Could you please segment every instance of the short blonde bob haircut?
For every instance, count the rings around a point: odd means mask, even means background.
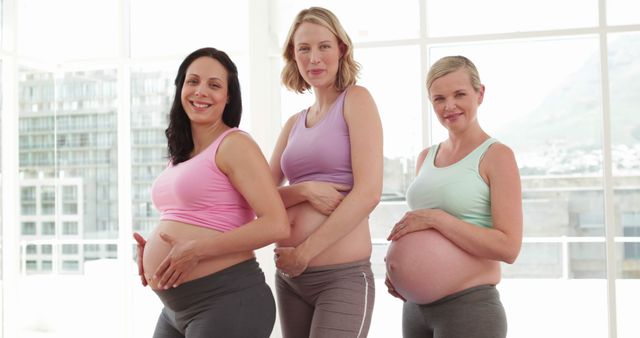
[[[299,12],[292,24],[288,33],[283,49],[283,57],[286,62],[281,74],[282,83],[290,90],[298,93],[302,93],[312,88],[304,79],[299,71],[295,61],[293,37],[299,26],[305,22],[316,24],[327,28],[337,37],[339,49],[342,54],[339,62],[338,71],[335,82],[335,87],[339,92],[356,83],[360,66],[354,59],[353,54],[353,43],[336,16],[330,11],[324,8],[318,7],[310,7]]]
[[[429,100],[431,100],[430,93],[430,88],[434,81],[444,76],[461,69],[465,69],[469,75],[471,80],[471,84],[475,91],[479,91],[482,86],[478,70],[472,61],[463,56],[446,56],[436,61],[431,67],[427,75],[426,86],[429,96]]]

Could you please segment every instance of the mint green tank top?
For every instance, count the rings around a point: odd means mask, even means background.
[[[499,141],[490,137],[461,160],[446,167],[437,167],[433,164],[440,144],[434,145],[430,148],[419,173],[409,187],[406,196],[410,210],[427,209],[440,209],[466,222],[485,227],[492,227],[492,222],[490,190],[479,173],[479,163],[490,145]]]

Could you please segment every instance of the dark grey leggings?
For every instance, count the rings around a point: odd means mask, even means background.
[[[374,280],[369,260],[336,265],[309,268],[300,276],[293,278],[286,277],[276,274],[276,290],[283,338],[363,338],[367,336],[370,324],[375,295]]]
[[[156,292],[165,306],[159,316],[153,338],[266,338],[270,336],[275,322],[275,303],[272,292],[265,282],[264,275],[255,259],[251,259],[213,274],[185,283],[176,288]]]
[[[460,337],[471,338],[497,338],[506,337],[507,329],[506,315],[497,290],[494,285],[481,285],[464,290],[428,304],[421,305],[405,301],[403,308],[403,338],[456,338]]]

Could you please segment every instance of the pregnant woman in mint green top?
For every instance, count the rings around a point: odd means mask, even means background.
[[[391,294],[405,301],[403,308],[403,336],[407,338],[422,337],[452,338],[456,337],[477,338],[506,337],[507,325],[505,312],[495,285],[501,280],[500,262],[513,263],[520,250],[522,238],[522,213],[520,179],[513,152],[483,131],[477,120],[477,109],[483,100],[485,87],[481,84],[477,70],[470,60],[459,55],[440,59],[432,67],[427,77],[427,90],[438,120],[448,131],[448,139],[422,151],[417,160],[416,178],[406,193],[410,210],[393,228],[388,239],[392,241],[386,258],[387,268],[386,286]]]

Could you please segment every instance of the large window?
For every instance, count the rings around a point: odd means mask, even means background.
[[[159,218],[150,198],[150,184],[167,163],[165,130],[175,89],[173,82],[179,62],[194,49],[210,45],[226,51],[237,64],[242,87],[244,111],[241,128],[250,132],[268,155],[284,121],[313,102],[312,94],[297,95],[280,86],[281,48],[292,19],[300,9],[319,4],[336,12],[355,43],[355,59],[363,66],[359,83],[368,88],[376,101],[384,127],[384,175],[383,200],[370,217],[374,244],[372,261],[378,285],[370,338],[400,336],[401,302],[387,294],[383,283],[387,233],[408,209],[403,195],[414,176],[415,158],[422,149],[447,138],[425,98],[424,80],[429,66],[442,55],[463,54],[475,61],[487,90],[478,118],[486,131],[515,150],[522,179],[525,235],[522,253],[514,265],[504,265],[500,290],[509,318],[509,337],[557,336],[562,337],[639,337],[636,306],[640,301],[640,116],[640,15],[635,0],[499,1],[398,0],[308,1],[293,0],[241,1],[206,0],[162,1],[3,0],[0,8],[2,47],[0,54],[0,145],[1,183],[0,238],[19,238],[16,242],[3,240],[2,269],[3,305],[16,320],[0,323],[6,337],[106,337],[150,337],[161,303],[152,291],[139,286],[131,230],[149,235]],[[266,260],[261,262],[269,278],[273,263]],[[598,12],[602,2],[607,15]],[[273,338],[281,336],[276,325]]]
[[[606,335],[607,324],[606,299],[606,253],[604,243],[604,223],[602,147],[602,102],[598,40],[596,36],[564,36],[533,41],[511,40],[503,42],[475,43],[430,48],[429,60],[433,61],[444,55],[463,54],[475,61],[486,88],[485,99],[479,111],[480,122],[490,134],[514,149],[522,177],[525,241],[518,261],[513,265],[504,267],[505,280],[500,286],[504,302],[511,319],[535,311],[549,323],[569,309],[570,301],[578,300],[585,291],[593,296],[581,300],[581,306],[571,310],[571,316],[566,316],[559,326],[547,326],[545,330],[562,331],[564,327],[572,327],[571,336]],[[538,278],[559,278],[546,293],[520,293],[522,289],[536,288],[539,284]],[[534,334],[528,325],[510,325],[510,334],[516,337]],[[559,299],[567,300],[567,307],[542,310]],[[435,130],[433,142],[438,142],[446,136]],[[545,68],[530,66],[536,64],[546,64]],[[582,321],[585,317],[594,319],[587,322]],[[433,129],[444,129],[434,124]],[[555,50],[552,56],[547,50]]]
[[[608,50],[610,89],[611,148],[612,156],[613,193],[614,223],[607,225],[614,228],[616,243],[614,250],[617,256],[615,270],[618,322],[618,332],[621,337],[628,333],[639,334],[637,321],[631,313],[634,305],[640,303],[640,288],[638,284],[640,277],[640,113],[640,94],[640,83],[636,80],[640,75],[640,64],[636,61],[640,54],[640,31],[628,33],[610,34],[608,38]],[[620,0],[612,2],[628,10],[627,14],[619,8],[612,20],[640,23],[640,16],[632,9],[633,3]]]

